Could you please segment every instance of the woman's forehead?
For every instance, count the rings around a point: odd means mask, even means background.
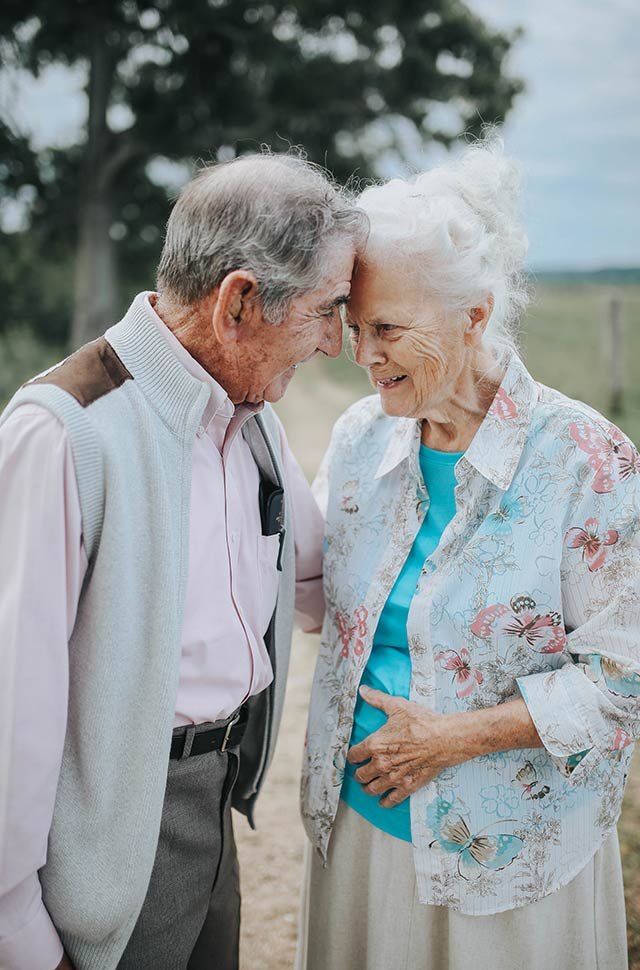
[[[365,253],[364,258],[358,261],[354,273],[350,309],[354,315],[374,320],[381,316],[396,315],[414,318],[418,309],[437,305],[433,295],[429,293],[423,277],[414,261],[400,257],[391,247],[381,248]]]

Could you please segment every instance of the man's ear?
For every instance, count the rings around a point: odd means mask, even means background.
[[[250,271],[237,270],[228,274],[220,284],[217,297],[212,314],[212,323],[218,341],[222,343],[235,341],[244,334],[246,328],[261,318],[257,279]]]
[[[481,304],[472,308],[467,311],[467,324],[465,330],[465,335],[469,340],[477,339],[483,335],[492,313],[494,306],[494,298],[492,294],[489,294],[485,301]]]

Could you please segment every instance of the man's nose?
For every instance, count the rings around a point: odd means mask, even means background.
[[[335,321],[331,320],[328,323],[323,334],[323,337],[318,349],[331,358],[336,358],[340,355],[342,348],[342,324],[340,320]]]

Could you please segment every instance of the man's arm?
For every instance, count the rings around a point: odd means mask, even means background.
[[[295,540],[296,582],[296,621],[304,632],[316,632],[322,625],[325,607],[322,584],[322,549],[324,529],[323,517],[305,477],[288,444],[284,430],[280,424],[282,451],[282,462],[288,500],[291,506]]]
[[[2,759],[0,773],[0,965],[10,970],[53,969],[65,965],[62,944],[43,903],[37,871],[45,862],[66,727],[68,687],[68,640],[75,620],[78,598],[87,563],[82,548],[80,508],[70,448],[64,427],[51,413],[35,405],[22,405],[0,428],[0,644],[2,676],[0,680],[0,726]]]

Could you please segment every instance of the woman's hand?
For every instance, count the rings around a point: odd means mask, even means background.
[[[379,803],[384,807],[391,807],[398,804],[431,780],[445,768],[464,762],[480,755],[517,748],[533,748],[543,746],[524,702],[520,699],[482,710],[450,714],[440,714],[413,702],[362,686],[359,691],[365,702],[387,714],[388,720],[382,727],[348,750],[347,759],[352,764],[360,764],[354,775],[368,794],[379,796],[389,792]]]
[[[433,778],[448,765],[446,724],[448,716],[433,712],[416,703],[369,688],[361,687],[360,692],[365,702],[387,714],[388,720],[382,727],[349,750],[347,757],[351,764],[367,763],[356,770],[355,776],[367,793],[378,796],[389,793],[380,803],[384,808],[397,805]]]

